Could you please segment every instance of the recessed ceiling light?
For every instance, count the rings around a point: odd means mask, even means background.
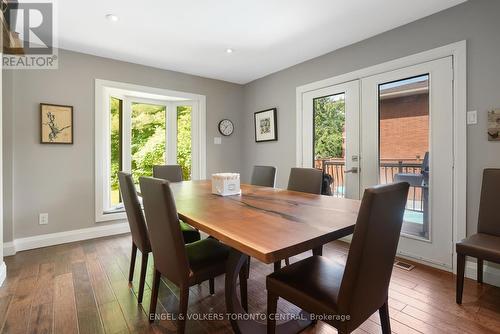
[[[107,20],[114,22],[118,21],[119,20],[118,16],[117,16],[113,14],[108,14],[105,16]]]
[[[227,48],[226,51],[226,53],[230,54],[233,53],[234,50],[230,48]]]

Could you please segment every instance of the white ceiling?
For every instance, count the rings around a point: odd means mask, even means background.
[[[58,23],[59,47],[100,56],[239,83],[246,83],[269,74],[375,35],[464,2],[463,0],[239,0],[86,0],[58,0]],[[120,19],[115,23],[105,19],[105,14],[116,14]],[[235,49],[231,55],[226,53],[227,48]]]

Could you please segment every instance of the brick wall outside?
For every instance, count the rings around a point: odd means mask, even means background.
[[[415,95],[382,100],[380,106],[380,158],[386,160],[413,160],[417,158],[422,159],[429,148],[429,113],[428,94]]]

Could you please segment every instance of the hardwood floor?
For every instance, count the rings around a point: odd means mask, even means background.
[[[121,235],[21,252],[5,259],[7,266],[7,278],[0,290],[0,322],[2,333],[78,333],[82,334],[107,333],[175,333],[175,322],[168,317],[177,309],[177,289],[167,282],[162,282],[157,312],[161,312],[162,319],[153,326],[148,325],[146,313],[150,300],[149,285],[152,279],[152,258],[149,264],[146,289],[143,303],[146,310],[136,303],[139,270],[136,270],[132,287],[127,282],[130,255],[130,235]],[[500,333],[500,288],[478,284],[468,279],[465,283],[463,306],[455,305],[455,282],[452,274],[418,265],[410,272],[395,268],[392,276],[389,301],[392,329],[394,333]],[[225,313],[224,290],[224,277],[216,278],[216,295],[210,297],[208,282],[190,289],[189,314]],[[250,312],[265,312],[266,298],[264,277],[272,271],[272,267],[253,260],[249,285],[249,302]],[[233,333],[227,320],[207,320],[193,319],[187,321],[187,333]],[[324,255],[346,260],[347,245],[339,241],[325,246]],[[360,333],[381,333],[378,315],[374,315],[355,332]],[[304,333],[337,333],[334,329],[322,322]],[[294,306],[280,300],[279,305],[280,312],[297,312]],[[139,261],[135,268],[141,268]]]

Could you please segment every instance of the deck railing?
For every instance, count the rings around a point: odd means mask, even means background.
[[[399,173],[421,174],[422,160],[385,159],[387,160],[381,160],[380,167],[380,183],[383,184],[394,182],[394,176]],[[331,187],[333,196],[340,197],[345,197],[345,161],[342,159],[322,159],[320,160],[315,160],[315,167],[324,170],[324,172],[332,176],[333,180]],[[407,209],[423,212],[422,191],[420,187],[411,187],[408,196]]]

